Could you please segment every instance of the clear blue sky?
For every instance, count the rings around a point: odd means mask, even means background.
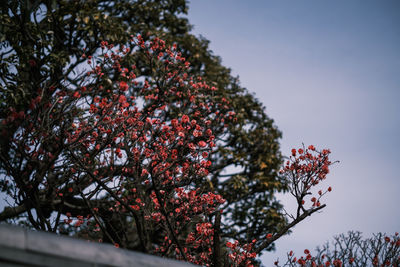
[[[277,257],[282,258],[293,248],[299,255],[305,248],[312,249],[330,239],[335,235],[350,230],[361,230],[366,237],[378,231],[390,233],[400,230],[400,159],[400,21],[400,0],[342,0],[328,1],[306,0],[302,1],[274,0],[254,1],[212,0],[191,0],[188,19],[194,26],[194,33],[202,35],[211,41],[210,48],[222,58],[224,65],[232,68],[233,74],[240,76],[241,84],[256,95],[264,104],[269,115],[284,134],[281,141],[282,153],[289,154],[290,148],[300,146],[302,142],[332,149],[333,158],[341,161],[332,168],[325,185],[332,185],[333,191],[326,199],[327,206],[323,212],[313,216],[295,228],[292,234],[277,241],[277,253],[265,253],[262,259],[264,264],[269,267]],[[292,202],[289,196],[279,196],[283,203],[290,208]]]

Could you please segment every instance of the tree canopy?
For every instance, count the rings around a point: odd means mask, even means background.
[[[318,150],[312,145],[295,149],[282,167],[283,158],[279,150],[280,133],[260,102],[244,88],[208,47],[209,41],[190,33],[191,26],[185,16],[188,8],[185,0],[149,1],[110,1],[102,0],[80,1],[37,1],[22,0],[1,2],[0,49],[0,188],[8,204],[0,214],[0,220],[20,224],[40,230],[73,235],[125,248],[210,266],[237,266],[259,264],[254,257],[274,248],[274,241],[286,234],[297,224],[325,207],[321,198],[332,189],[326,186],[315,192],[330,170],[329,149]],[[287,214],[275,197],[277,192],[290,192],[298,205],[295,214]]]
[[[278,178],[277,171],[282,160],[278,140],[282,136],[266,113],[261,103],[244,88],[240,86],[238,78],[232,76],[229,69],[221,65],[221,60],[208,49],[208,40],[194,36],[190,32],[191,27],[185,16],[188,8],[186,1],[104,1],[100,0],[88,1],[27,1],[4,1],[1,5],[1,82],[0,119],[4,122],[12,115],[27,113],[30,106],[38,104],[40,99],[52,99],[56,90],[75,91],[81,84],[87,58],[82,58],[82,53],[88,56],[97,54],[102,41],[115,44],[126,44],[132,35],[141,34],[146,41],[157,35],[170,44],[176,43],[184,58],[191,62],[188,74],[201,77],[204,81],[220,90],[214,91],[214,97],[227,100],[236,116],[235,122],[229,122],[214,131],[216,147],[209,156],[212,163],[208,179],[199,182],[204,190],[213,190],[227,199],[224,205],[221,225],[225,237],[233,237],[247,242],[255,238],[258,239],[268,233],[277,231],[286,222],[281,213],[281,205],[275,200],[275,192],[285,190],[287,186]],[[33,173],[42,173],[52,182],[62,180],[60,174],[49,173],[49,164],[34,164],[26,174],[17,160],[27,160],[23,157],[15,157],[18,153],[11,145],[11,141],[19,131],[19,123],[3,123],[1,127],[2,136],[0,145],[1,153],[1,170],[5,176],[10,175],[17,180],[23,178],[32,183]],[[7,219],[26,214],[29,209],[50,214],[58,209],[49,203],[48,195],[43,195],[37,187],[24,198],[16,198],[8,213],[2,213],[2,219]],[[144,79],[154,73],[140,56],[130,59],[137,65],[136,75]],[[54,147],[58,140],[41,145],[45,150],[54,151],[58,149]],[[143,92],[132,87],[128,90],[131,96],[143,97]],[[179,114],[179,110],[171,110],[168,115],[171,119]],[[118,75],[108,77],[110,82],[116,82]],[[20,188],[19,194],[25,194],[27,189]],[[26,221],[32,226],[36,226],[31,219]]]

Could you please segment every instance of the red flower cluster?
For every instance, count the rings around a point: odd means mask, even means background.
[[[106,42],[102,42],[103,53],[103,61],[101,65],[97,65],[87,74],[92,79],[97,79],[99,84],[110,84],[110,88],[101,86],[97,88],[85,87],[85,91],[74,91],[71,98],[78,102],[84,99],[90,104],[86,114],[91,118],[90,124],[87,120],[76,121],[68,134],[68,144],[83,144],[85,156],[80,158],[83,165],[91,166],[95,162],[100,162],[100,168],[106,168],[112,172],[122,166],[121,173],[118,177],[118,197],[113,210],[136,216],[144,215],[145,220],[156,223],[164,231],[165,237],[162,244],[154,245],[152,249],[153,253],[171,256],[198,264],[209,265],[214,229],[212,224],[208,219],[224,201],[221,196],[210,192],[198,192],[194,182],[207,176],[212,162],[207,157],[215,145],[211,127],[211,121],[224,121],[234,118],[227,101],[222,101],[221,104],[213,102],[211,96],[200,92],[214,91],[201,78],[191,77],[184,72],[189,66],[180,53],[171,48],[167,48],[164,41],[157,38],[151,41],[146,41],[140,36],[131,40],[136,48],[122,46],[117,49]],[[128,88],[140,86],[140,82],[136,80],[136,66],[124,67],[122,63],[124,58],[131,50],[146,55],[150,62],[158,62],[160,69],[154,76],[163,75],[159,78],[169,85],[169,90],[161,90],[155,81],[148,79],[143,82],[141,90],[145,96],[144,101],[139,107],[137,99],[127,94]],[[177,99],[188,113],[176,118],[167,116],[174,107],[169,104],[170,99]],[[111,66],[122,79],[116,82],[116,89],[104,76],[104,66]],[[96,180],[107,181],[108,174],[95,171],[90,172]],[[76,174],[90,171],[80,167]],[[197,217],[197,223],[191,224],[192,219]],[[91,62],[95,62],[95,58],[90,58]],[[151,193],[144,195],[145,190]]]
[[[231,251],[228,255],[231,260],[233,264],[233,266],[240,266],[244,264],[244,265],[248,267],[252,267],[253,266],[252,261],[257,255],[256,253],[252,251],[256,242],[256,240],[252,240],[252,242],[247,244],[241,245],[238,244],[240,243],[236,240],[232,243],[228,241],[226,245],[230,250]]]
[[[280,172],[283,176],[289,186],[290,190],[302,207],[305,203],[305,197],[311,195],[311,190],[327,177],[326,176],[329,172],[329,168],[332,163],[329,159],[330,150],[324,149],[318,152],[312,144],[306,148],[292,149],[290,154],[292,155],[286,163],[284,168]],[[328,187],[325,191],[319,190],[317,197],[311,197],[312,207],[321,207],[320,199],[325,194],[332,191],[332,187]]]

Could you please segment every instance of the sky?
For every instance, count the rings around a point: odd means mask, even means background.
[[[276,252],[264,254],[261,258],[264,265],[269,266],[278,258],[282,261],[286,258],[286,253],[292,250],[298,255],[302,255],[305,248],[313,249],[329,240],[334,236],[352,230],[360,230],[366,238],[377,232],[393,233],[400,230],[400,172],[397,168],[400,164],[400,56],[400,0],[340,0],[330,1],[308,0],[299,1],[277,0],[255,0],[249,1],[227,0],[192,0],[189,5],[188,19],[194,26],[193,33],[202,36],[211,41],[209,49],[222,58],[223,65],[231,68],[233,75],[240,77],[241,84],[254,94],[266,107],[267,114],[274,119],[276,125],[282,132],[281,151],[288,156],[291,148],[312,144],[320,148],[330,148],[332,152],[331,158],[341,162],[333,166],[324,184],[334,189],[325,199],[327,206],[323,211],[310,217],[294,228],[292,234],[276,241]],[[294,207],[293,199],[286,194],[278,197],[287,208]]]

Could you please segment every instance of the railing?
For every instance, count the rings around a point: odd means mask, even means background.
[[[193,267],[193,265],[183,262],[163,258],[118,248],[108,244],[95,243],[65,236],[59,236],[55,234],[45,232],[28,230],[20,227],[4,224],[0,224],[0,266],[7,266],[11,267],[24,266],[43,266],[66,267],[103,267],[118,266],[141,267]]]

